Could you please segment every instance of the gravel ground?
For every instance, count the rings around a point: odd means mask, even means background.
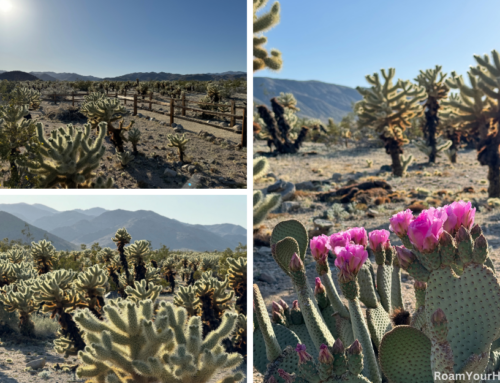
[[[282,209],[272,213],[260,228],[258,236],[265,239],[277,223],[287,219],[296,219],[303,223],[311,235],[315,233],[314,219],[321,216],[331,206],[332,202],[320,202],[320,192],[333,191],[343,186],[376,178],[386,180],[395,192],[399,192],[401,198],[396,202],[386,203],[379,205],[372,203],[363,204],[362,210],[341,219],[333,219],[330,234],[351,227],[364,226],[368,232],[379,228],[388,230],[390,216],[406,208],[414,201],[424,199],[415,189],[420,188],[427,189],[429,195],[426,201],[431,204],[442,205],[457,198],[471,200],[478,209],[475,220],[482,228],[490,247],[490,254],[496,269],[500,269],[500,209],[490,207],[487,203],[487,168],[482,166],[477,162],[475,150],[459,151],[458,164],[450,164],[446,155],[439,159],[435,165],[427,165],[426,156],[411,145],[405,146],[405,154],[412,154],[415,160],[409,169],[407,176],[402,178],[394,178],[387,172],[380,170],[385,165],[390,165],[390,158],[383,148],[369,148],[363,147],[343,148],[339,147],[327,148],[322,144],[306,143],[298,154],[269,158],[270,174],[255,184],[254,188],[264,190],[278,179],[296,184],[311,181],[317,190],[306,190],[297,192],[290,202],[290,208],[284,213]],[[254,282],[258,285],[270,313],[272,302],[281,298],[291,305],[296,296],[290,280],[275,263],[267,246],[254,247]],[[414,311],[414,300],[413,278],[403,271],[402,276],[403,301],[410,312]],[[309,281],[313,286],[316,274],[314,261],[309,253],[306,257],[306,268]],[[265,153],[267,148],[264,142],[256,142],[253,151]],[[261,383],[263,378],[254,368],[254,382]],[[331,262],[330,267],[339,292],[340,292],[336,276],[336,269]],[[400,239],[391,233],[391,242],[395,245],[401,245]],[[373,161],[372,167],[368,167],[367,159]],[[448,193],[447,197],[438,196],[444,191]]]

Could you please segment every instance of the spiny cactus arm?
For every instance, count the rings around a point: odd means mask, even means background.
[[[350,319],[349,313],[346,307],[342,301],[338,293],[332,278],[331,273],[328,262],[325,264],[321,264],[317,262],[316,267],[318,274],[324,286],[329,300],[334,310],[342,317],[346,319]]]
[[[391,302],[392,280],[392,259],[393,261],[392,247],[386,250],[382,249],[379,251],[372,249],[375,254],[375,260],[377,264],[377,272],[376,276],[377,280],[377,290],[379,294],[382,305],[387,313],[391,312]]]
[[[124,289],[127,294],[127,298],[135,302],[143,301],[148,299],[155,302],[159,295],[162,289],[160,285],[156,286],[151,282],[147,284],[145,279],[141,281],[135,281],[134,287],[128,286]]]
[[[267,358],[269,362],[274,362],[280,355],[282,351],[270,321],[269,316],[266,309],[264,301],[260,293],[258,286],[254,284],[253,287],[254,311],[258,324],[263,336],[266,347]]]
[[[394,257],[393,261],[393,265],[391,283],[391,312],[398,308],[405,309],[403,302],[402,294],[401,277],[401,268],[398,261],[397,257]]]
[[[266,218],[270,212],[278,208],[281,204],[281,195],[276,193],[272,193],[267,195],[261,199],[259,198],[259,202],[256,204],[254,204],[253,211],[253,225],[256,226],[262,223]],[[258,197],[262,197],[262,193],[259,191],[254,191],[254,203]]]
[[[331,347],[335,341],[335,339],[326,325],[310,287],[307,281],[304,264],[295,253],[291,258],[289,269],[290,275],[296,291],[300,307],[309,333],[318,351],[319,351],[321,345],[324,344]]]
[[[256,180],[264,176],[267,171],[268,171],[269,167],[269,163],[266,157],[258,157],[253,160],[253,179]]]

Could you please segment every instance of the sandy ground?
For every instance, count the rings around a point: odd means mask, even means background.
[[[46,370],[50,374],[50,381],[58,383],[75,382],[86,382],[79,379],[70,371],[66,372],[56,367],[75,367],[80,364],[78,357],[69,357],[65,359],[62,355],[57,354],[53,349],[53,337],[46,339],[31,339],[20,335],[16,333],[2,335],[0,342],[0,383],[17,383],[40,382],[46,381],[37,375]],[[46,364],[44,368],[36,371],[25,371],[27,362],[40,359],[46,357]],[[159,300],[173,303],[174,295],[170,294],[161,294]],[[241,371],[247,374],[247,366],[245,361],[236,371]],[[214,383],[218,381],[222,375],[218,375],[208,383]],[[186,285],[178,279],[178,286]],[[243,383],[247,382],[246,378]]]
[[[247,150],[238,148],[241,141],[241,134],[205,125],[195,122],[176,119],[175,123],[183,126],[182,132],[188,140],[184,162],[180,162],[176,148],[168,147],[167,134],[175,134],[174,128],[159,123],[168,121],[170,117],[138,108],[138,116],[131,116],[133,109],[132,102],[127,102],[127,108],[131,113],[124,120],[127,127],[132,119],[136,123],[133,125],[141,131],[141,138],[137,147],[139,153],[131,163],[122,168],[115,154],[115,148],[107,136],[104,144],[106,152],[96,173],[115,179],[115,188],[150,188],[154,189],[191,188],[209,188],[213,189],[234,188],[247,188]],[[49,118],[50,112],[57,108],[69,108],[72,102],[65,102],[56,106],[44,100],[40,111],[32,112],[32,117],[43,124],[47,134],[54,129],[65,125],[70,122]],[[234,96],[237,105],[243,105],[245,95],[238,94]],[[80,127],[87,122],[85,120],[71,121],[74,126]],[[4,180],[8,177],[8,165],[6,162],[2,171]],[[228,126],[230,121],[214,120],[210,122]],[[189,99],[196,100],[202,97],[202,94],[188,95]],[[165,175],[166,168],[175,171],[178,175]],[[193,112],[187,112],[187,116],[192,118],[201,117]],[[125,151],[132,151],[132,145],[125,142]],[[203,137],[203,131],[215,137]],[[162,106],[154,105],[158,110]],[[148,109],[148,103],[143,106]],[[156,120],[150,121],[151,116]]]
[[[420,198],[412,197],[410,192],[418,188],[427,189],[439,205],[447,200],[435,195],[437,191],[448,190],[451,199],[459,198],[471,200],[478,209],[475,221],[481,225],[490,246],[490,255],[495,265],[495,269],[500,269],[500,208],[487,208],[487,168],[479,165],[476,150],[460,151],[457,164],[450,164],[448,158],[443,155],[435,165],[427,165],[426,156],[411,145],[405,146],[405,154],[412,154],[416,161],[411,165],[407,176],[403,178],[393,178],[390,173],[381,171],[382,165],[390,165],[390,158],[383,148],[344,148],[338,147],[326,148],[324,144],[306,143],[298,154],[269,158],[271,176],[255,184],[254,189],[262,189],[274,183],[276,178],[295,183],[311,181],[322,191],[333,191],[342,186],[376,176],[385,180],[392,186],[393,190],[406,192],[401,202],[379,205],[367,204],[365,210],[341,220],[332,220],[334,226],[329,233],[337,232],[350,227],[364,226],[367,231],[389,228],[389,218],[394,214],[404,209],[413,201]],[[258,284],[270,313],[272,302],[281,298],[291,305],[296,296],[290,280],[276,264],[271,255],[269,246],[254,247],[254,283]],[[295,194],[294,200],[299,204],[294,209],[284,213],[271,214],[264,223],[260,233],[270,233],[276,224],[287,219],[295,219],[301,221],[308,230],[314,229],[313,218],[321,216],[332,204],[319,201],[315,191],[303,191]],[[402,278],[403,301],[410,312],[414,310],[414,300],[413,278],[403,271]],[[306,270],[312,286],[317,275],[313,258],[308,254],[306,258]],[[267,146],[262,141],[254,144],[254,151],[267,152]],[[258,383],[262,382],[262,376],[254,368],[254,382]],[[264,273],[271,276],[272,283],[265,282],[259,277]],[[400,239],[391,233],[391,242],[395,245],[401,245]],[[330,263],[333,279],[337,284],[336,268]],[[373,160],[372,168],[368,167],[367,160]],[[464,192],[464,188],[471,188],[470,192]],[[336,173],[335,178],[337,182],[332,181],[332,176]],[[369,209],[371,214],[367,215]]]

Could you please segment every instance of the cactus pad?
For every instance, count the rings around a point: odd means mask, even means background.
[[[272,253],[273,257],[280,268],[289,276],[291,275],[290,273],[289,266],[292,256],[300,251],[299,246],[297,242],[294,238],[287,237],[274,244],[275,248]]]
[[[275,227],[272,233],[271,241],[271,245],[275,244],[283,239],[287,237],[291,237],[295,239],[299,245],[300,253],[298,254],[303,261],[307,250],[308,244],[308,235],[306,230],[302,223],[296,220],[288,220],[280,223]]]
[[[464,268],[463,274],[458,278],[450,268],[440,269],[433,271],[429,279],[426,298],[427,323],[430,323],[430,317],[439,307],[443,310],[449,323],[447,339],[450,343],[454,358],[454,369],[457,373],[464,367],[468,358],[473,354],[479,355],[484,352],[488,351],[491,344],[498,336],[500,328],[500,285],[491,270],[484,265],[470,264]]]
[[[383,372],[391,383],[428,383],[433,381],[430,359],[431,359],[431,341],[420,331],[409,326],[398,326],[385,335],[380,345],[379,360]]]
[[[366,313],[368,325],[372,341],[377,349],[379,349],[380,344],[384,335],[393,328],[391,322],[389,315],[385,310],[381,304],[378,304],[376,308],[371,308],[367,309]]]

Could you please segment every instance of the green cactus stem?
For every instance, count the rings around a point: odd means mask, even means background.
[[[184,162],[184,156],[186,148],[186,144],[190,140],[185,138],[185,133],[181,136],[177,134],[174,135],[170,134],[166,136],[170,143],[167,145],[170,147],[175,147],[178,149],[179,161]]]
[[[253,55],[253,71],[255,72],[266,68],[277,71],[277,70],[281,69],[282,61],[281,52],[275,49],[271,49],[270,56],[267,51],[263,46],[267,43],[267,38],[263,36],[263,32],[268,31],[279,23],[280,19],[280,3],[278,2],[273,3],[272,7],[268,12],[261,15],[257,15],[257,12],[261,11],[266,6],[267,0],[253,0]]]

